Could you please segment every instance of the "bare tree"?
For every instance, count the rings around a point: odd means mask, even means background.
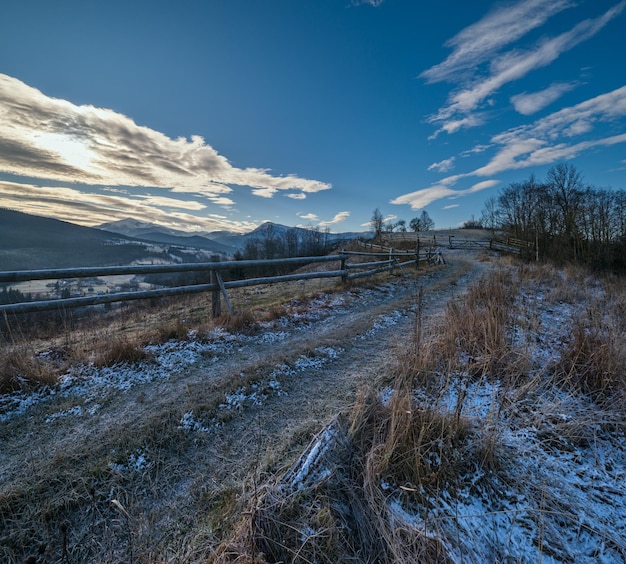
[[[485,228],[489,229],[493,232],[498,228],[499,224],[499,215],[498,210],[497,199],[492,195],[485,203],[485,205],[482,211],[482,223]]]
[[[430,217],[427,211],[423,210],[419,218],[414,218],[410,221],[409,225],[410,229],[415,232],[426,231],[430,230],[434,228],[434,221]]]
[[[379,208],[376,208],[373,213],[371,220],[371,227],[374,233],[374,238],[378,237],[382,234],[384,226],[384,218]]]

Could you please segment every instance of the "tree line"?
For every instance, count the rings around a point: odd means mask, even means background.
[[[234,260],[268,260],[301,256],[321,256],[327,253],[330,247],[329,238],[330,232],[328,228],[324,229],[317,227],[305,228],[290,228],[285,231],[279,230],[273,223],[265,223],[258,237],[247,240],[243,249],[234,254]]]
[[[375,208],[370,223],[375,239],[385,233],[391,233],[395,231],[400,232],[407,232],[409,228],[412,232],[422,232],[434,229],[435,224],[426,210],[422,211],[421,215],[410,220],[408,227],[405,220],[401,219],[396,222],[390,221],[386,222],[382,213],[379,208]]]
[[[588,264],[595,268],[626,269],[626,190],[598,188],[585,184],[582,174],[572,164],[557,164],[548,171],[545,180],[540,181],[533,174],[525,181],[511,183],[500,191],[498,195],[487,200],[483,209],[480,223],[482,227],[494,230],[501,230],[514,237],[537,243],[542,257],[559,262],[578,262]]]

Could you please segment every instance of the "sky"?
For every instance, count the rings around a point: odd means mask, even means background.
[[[310,226],[337,232],[367,230],[375,208],[390,222],[409,221],[426,210],[438,228],[454,227],[480,215],[486,201],[512,182],[544,177],[551,166],[563,162],[574,165],[590,186],[626,190],[626,0],[517,0],[492,2],[393,0],[122,0],[3,0],[0,22],[0,207],[92,226],[129,217],[187,231],[249,231],[267,220],[289,226]]]

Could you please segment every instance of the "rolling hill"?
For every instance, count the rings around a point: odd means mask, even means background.
[[[80,226],[67,222],[23,213],[6,209],[0,209],[0,270],[17,270],[116,265],[128,264],[134,260],[155,254],[148,245],[121,235],[115,235],[96,229]]]

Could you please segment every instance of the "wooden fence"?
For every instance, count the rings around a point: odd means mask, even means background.
[[[401,232],[384,234],[383,238],[388,245],[401,242],[414,244],[418,250],[424,248],[446,247],[450,249],[493,250],[514,254],[532,256],[536,253],[536,243],[510,237],[496,236],[480,238],[466,238],[444,231],[440,233],[434,233],[426,237],[414,232]],[[460,236],[463,231],[458,231]]]
[[[339,254],[319,257],[297,257],[269,260],[250,260],[194,263],[151,265],[96,267],[0,272],[0,284],[39,280],[56,280],[121,275],[131,275],[199,272],[208,274],[209,283],[170,287],[147,290],[122,292],[0,305],[0,314],[39,312],[151,298],[206,292],[212,292],[212,312],[215,317],[221,314],[221,296],[223,296],[229,312],[234,313],[225,290],[281,282],[340,277],[343,282],[378,273],[398,269],[408,265],[419,266],[420,262],[443,262],[441,254],[400,252],[388,248],[379,253],[363,253],[343,251]],[[324,263],[339,262],[339,269],[313,272],[223,281],[221,270],[243,270],[264,267],[277,267],[289,265]],[[351,256],[355,257],[359,255],[385,259],[373,261],[347,263]]]

